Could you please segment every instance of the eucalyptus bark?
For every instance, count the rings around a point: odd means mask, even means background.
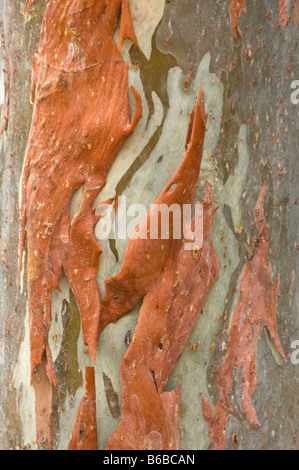
[[[218,277],[209,292],[189,340],[164,390],[175,393],[180,385],[179,426],[180,448],[190,450],[214,448],[239,449],[298,449],[298,367],[292,346],[299,338],[298,301],[298,111],[295,81],[299,78],[298,54],[299,0],[199,1],[130,0],[133,26],[140,48],[127,39],[121,58],[128,65],[128,89],[132,116],[135,105],[129,86],[133,86],[141,96],[143,115],[134,132],[120,150],[107,176],[107,184],[95,202],[100,203],[114,197],[126,196],[127,204],[140,203],[149,209],[163,191],[182,163],[192,110],[199,101],[199,89],[203,86],[207,124],[196,201],[203,202],[207,180],[211,186],[213,204],[218,208],[214,215],[212,241],[220,264]],[[30,340],[26,266],[26,255],[22,290],[18,284],[18,252],[20,221],[21,180],[35,106],[29,102],[32,79],[32,59],[39,46],[41,27],[46,7],[44,0],[32,2],[29,16],[24,16],[25,0],[0,0],[1,28],[0,100],[1,104],[0,173],[0,449],[49,447],[36,442],[36,393],[30,382]],[[143,299],[138,299],[125,316],[107,326],[101,334],[95,366],[90,359],[82,330],[80,308],[64,272],[52,297],[52,317],[49,340],[58,387],[51,386],[51,438],[47,430],[43,430],[53,449],[68,449],[80,406],[86,402],[85,380],[94,367],[96,396],[97,449],[105,449],[121,418],[123,389],[120,377],[122,358],[130,346],[139,317]],[[128,244],[128,237],[124,240],[101,241],[103,252],[100,257],[97,281],[102,299],[105,293],[105,281],[120,272]],[[82,199],[82,187],[78,187],[72,196],[69,213],[71,220],[79,209]],[[119,23],[114,38],[116,46],[121,33]]]

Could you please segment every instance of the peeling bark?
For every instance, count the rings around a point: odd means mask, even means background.
[[[238,29],[239,21],[241,13],[242,12],[246,13],[246,0],[232,0],[229,7],[230,18],[231,30],[233,35],[236,40],[238,36]]]
[[[204,415],[209,427],[209,434],[210,440],[213,444],[213,450],[223,450],[225,447],[227,439],[226,434],[226,430],[228,418],[225,409],[220,402],[217,403],[216,408],[216,412],[215,414],[207,398],[203,398],[203,409]]]
[[[115,321],[133,308],[139,299],[145,295],[134,335],[120,368],[122,384],[122,415],[120,425],[109,439],[107,449],[179,449],[180,441],[179,421],[180,385],[171,392],[163,391],[187,343],[204,303],[206,297],[218,276],[219,261],[213,247],[211,239],[211,228],[215,210],[212,202],[210,185],[207,183],[207,190],[203,205],[204,240],[202,247],[186,250],[185,245],[187,238],[163,240],[161,236],[161,224],[157,240],[149,239],[131,239],[120,272],[106,281],[106,291],[103,299],[101,317],[106,324],[110,321]],[[169,208],[174,203],[181,205],[194,203],[200,169],[205,131],[206,117],[204,110],[203,90],[201,89],[200,105],[196,105],[190,119],[186,140],[186,154],[181,165],[156,202],[159,207],[166,203]],[[150,216],[150,212],[135,231],[139,235],[147,229]],[[190,229],[194,231],[195,218],[192,218]]]
[[[96,277],[101,249],[94,235],[94,228],[99,218],[92,207],[96,197],[104,186],[108,172],[118,152],[135,127],[142,114],[140,98],[136,90],[132,89],[136,102],[134,115],[130,124],[130,112],[127,75],[128,67],[122,59],[113,41],[113,35],[120,13],[122,14],[119,44],[121,49],[125,39],[129,38],[137,43],[133,30],[128,0],[113,0],[105,7],[105,1],[93,2],[80,0],[63,2],[48,1],[43,23],[39,48],[34,57],[31,99],[35,101],[35,109],[22,180],[22,197],[19,257],[21,274],[23,253],[27,237],[27,252],[28,296],[30,324],[31,370],[42,362],[42,358],[46,353],[46,369],[49,382],[58,387],[48,344],[48,336],[51,320],[51,297],[54,290],[59,288],[59,280],[64,269],[80,309],[84,341],[88,346],[90,356],[94,362],[99,336],[100,295]],[[83,199],[79,210],[72,220],[68,217],[72,195],[83,184]]]
[[[279,0],[279,25],[281,28],[285,28],[290,18],[288,12],[289,14],[289,8],[290,0]]]
[[[33,375],[33,386],[35,391],[36,403],[35,401],[36,423],[36,441],[41,444],[44,449],[51,450],[53,437],[52,432],[52,418],[53,396],[52,386],[49,382],[46,372],[46,359],[44,355],[41,363],[36,366]]]
[[[245,268],[241,283],[241,296],[235,311],[229,333],[229,340],[227,346],[227,351],[222,364],[217,370],[218,380],[217,378],[219,398],[216,408],[220,425],[215,426],[215,417],[207,400],[204,401],[204,411],[210,430],[210,436],[215,448],[224,447],[225,441],[222,436],[224,419],[223,410],[235,414],[229,398],[229,394],[232,388],[234,368],[238,374],[241,370],[243,381],[241,406],[249,426],[253,428],[260,426],[252,400],[257,384],[256,359],[258,338],[263,335],[264,327],[268,330],[273,343],[286,363],[286,357],[279,339],[276,326],[276,306],[279,293],[279,275],[273,283],[269,255],[269,247],[268,228],[264,213],[264,201],[266,189],[266,183],[264,183],[260,199],[255,212],[256,222],[259,230],[252,256]]]
[[[166,240],[161,240],[161,224],[157,239],[150,239],[149,235],[130,239],[120,272],[105,281],[105,294],[101,303],[101,315],[100,328],[101,332],[110,322],[115,322],[124,315],[130,312],[144,295],[150,291],[151,287],[156,280],[171,253],[173,248],[179,242],[170,238]],[[182,210],[184,204],[194,204],[200,169],[204,140],[206,117],[204,113],[203,88],[201,90],[201,105],[196,105],[189,123],[189,127],[186,139],[186,154],[181,166],[155,202],[156,207],[165,204],[169,207],[177,202]],[[147,217],[136,230],[141,234],[150,229],[150,212]],[[169,233],[173,235],[173,221],[170,219]],[[193,136],[189,144],[191,132]]]

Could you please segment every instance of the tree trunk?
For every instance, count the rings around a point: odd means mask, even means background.
[[[0,390],[0,449],[184,449],[298,449],[298,368],[299,328],[297,308],[298,260],[298,195],[295,187],[298,176],[298,64],[299,0],[193,0],[110,0],[106,2],[0,0],[1,11],[0,126],[0,251]],[[141,229],[153,203],[176,205],[202,203],[203,239],[200,245],[185,251],[184,239],[130,240],[138,215]],[[116,214],[118,234],[108,239],[103,236],[112,214]]]

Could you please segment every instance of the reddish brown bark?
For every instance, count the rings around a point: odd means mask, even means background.
[[[40,363],[45,350],[50,361],[47,345],[47,337],[51,316],[51,294],[54,289],[59,289],[59,279],[63,268],[68,277],[81,311],[83,335],[93,361],[98,341],[99,323],[99,292],[96,280],[99,256],[101,249],[94,236],[94,225],[98,219],[91,207],[96,196],[105,184],[107,174],[120,148],[132,131],[141,115],[141,103],[137,92],[133,90],[137,104],[131,125],[128,94],[127,65],[122,61],[112,38],[123,1],[110,2],[104,15],[105,2],[87,2],[82,0],[74,2],[48,2],[41,35],[40,46],[34,61],[33,86],[32,96],[36,104],[23,178],[23,196],[21,218],[20,257],[24,247],[27,234],[29,304],[31,331],[31,368]],[[73,192],[83,184],[84,193],[80,209],[73,219],[69,220],[69,206]],[[120,44],[132,31],[127,1],[124,0]]]
[[[100,295],[96,277],[101,249],[94,235],[94,228],[98,218],[92,208],[95,198],[105,185],[108,172],[122,145],[133,131],[142,113],[141,100],[137,92],[132,89],[136,102],[134,115],[130,124],[127,71],[128,67],[121,57],[113,41],[113,35],[121,10],[122,14],[119,46],[127,37],[137,43],[133,30],[128,0],[111,0],[106,7],[106,1],[76,0],[57,1],[48,0],[41,32],[40,44],[33,61],[33,78],[31,98],[36,102],[22,182],[22,196],[19,256],[21,273],[22,257],[27,237],[27,268],[30,329],[31,369],[40,364],[45,353],[47,375],[51,383],[57,384],[48,343],[48,336],[51,320],[51,297],[54,290],[59,288],[59,281],[63,269],[69,281],[80,309],[84,342],[88,345],[90,356],[94,362],[99,336]],[[83,199],[79,210],[72,220],[68,217],[72,195],[83,184]]]
[[[279,0],[279,25],[282,29],[283,28],[288,24],[290,18],[288,14],[290,0]]]
[[[264,184],[259,202],[255,211],[255,215],[259,233],[252,256],[245,268],[241,283],[241,295],[234,314],[230,328],[226,354],[222,365],[217,369],[218,381],[218,390],[220,401],[217,406],[217,412],[221,412],[217,419],[223,423],[223,408],[234,414],[229,398],[229,394],[231,390],[234,369],[237,373],[241,372],[243,380],[241,407],[250,427],[256,427],[260,426],[252,400],[257,384],[256,362],[257,344],[257,339],[263,335],[264,327],[268,329],[272,341],[284,360],[287,361],[278,336],[276,324],[276,305],[279,292],[279,275],[273,283],[269,254],[268,228],[264,213],[264,201],[266,189],[266,184]],[[219,443],[225,444],[221,436],[223,425],[219,425],[218,433],[209,403],[205,399],[204,406],[205,415],[210,429],[210,436],[215,448],[220,447]]]
[[[52,450],[52,417],[53,393],[52,386],[49,382],[46,372],[46,358],[43,357],[42,363],[35,367],[33,375],[33,386],[35,393],[36,433],[36,439],[37,443],[41,443],[44,449]]]
[[[105,281],[105,294],[101,303],[101,319],[100,330],[102,331],[109,323],[114,322],[132,310],[141,298],[150,291],[151,287],[159,276],[167,260],[171,255],[173,247],[178,245],[179,240],[173,240],[170,235],[168,240],[161,239],[161,227],[156,239],[151,239],[148,232],[145,238],[130,239],[128,245],[120,272]],[[204,139],[206,117],[204,113],[203,90],[201,88],[201,105],[197,105],[191,116],[186,141],[186,155],[178,170],[155,202],[158,206],[165,204],[169,207],[177,202],[182,210],[184,204],[190,204],[194,203],[200,168]],[[147,218],[142,221],[137,229],[141,234],[150,229],[150,213],[148,213]],[[170,219],[169,230],[171,236],[173,232],[173,221]],[[191,131],[193,136],[190,141]]]
[[[137,326],[131,343],[121,365],[122,397],[122,415],[120,424],[108,441],[108,449],[179,449],[179,418],[180,386],[171,392],[164,392],[165,387],[189,339],[207,295],[218,276],[219,261],[213,247],[211,229],[215,210],[212,201],[210,185],[208,183],[203,205],[204,237],[202,247],[190,251],[185,249],[186,238],[162,240],[160,229],[158,239],[131,239],[120,272],[106,281],[106,291],[102,306],[102,328],[110,321],[114,321],[132,309],[140,298],[145,295]],[[196,106],[191,117],[186,143],[187,150],[183,162],[174,176],[156,201],[157,205],[167,204],[168,208],[174,203],[181,205],[194,203],[198,181],[204,141],[206,116],[204,112],[203,91],[201,88],[201,104]],[[137,229],[139,234],[145,230],[145,224],[149,227],[150,212]],[[194,231],[195,218],[193,217],[190,228]],[[169,233],[173,233],[171,224]]]
[[[240,16],[242,11],[246,13],[246,0],[232,0],[229,7],[230,17],[231,30],[233,35],[235,39],[238,37],[238,28]]]
[[[226,432],[227,423],[228,419],[225,409],[220,402],[217,403],[216,408],[216,412],[215,414],[207,398],[203,398],[203,409],[204,415],[209,427],[209,434],[210,440],[213,444],[213,450],[223,450],[225,447],[227,441]]]
[[[96,408],[96,399],[95,378],[94,367],[86,367],[85,371],[86,393],[81,401],[78,412],[76,421],[69,446],[68,450],[97,450],[97,431]]]

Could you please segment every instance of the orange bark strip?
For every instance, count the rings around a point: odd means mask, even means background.
[[[110,320],[115,321],[133,308],[138,300],[145,294],[134,336],[120,366],[122,388],[122,413],[120,425],[109,439],[107,449],[153,449],[174,450],[180,448],[179,419],[180,385],[171,392],[165,392],[165,387],[188,341],[202,308],[207,295],[218,276],[219,268],[219,261],[213,247],[211,229],[215,211],[212,201],[210,185],[208,183],[203,205],[204,236],[202,246],[192,250],[184,249],[187,238],[163,240],[161,236],[161,229],[157,240],[149,239],[131,239],[120,272],[106,281],[106,292],[102,304],[102,319],[107,324]],[[156,201],[157,205],[178,203],[180,206],[194,203],[200,168],[204,140],[206,116],[204,112],[203,90],[201,87],[201,104],[195,106],[190,122],[186,142],[186,154],[178,170]],[[135,232],[140,234],[149,220],[150,212]],[[188,229],[194,231],[195,217]],[[172,224],[168,232],[172,233]]]
[[[97,450],[97,431],[96,408],[96,399],[95,378],[94,367],[86,367],[85,372],[86,394],[81,401],[79,408],[75,425],[69,445],[68,450]]]
[[[52,414],[53,394],[52,385],[47,377],[46,366],[46,358],[44,356],[41,364],[36,367],[33,376],[33,386],[35,393],[36,400],[35,404],[36,424],[36,441],[45,449],[51,450],[52,446],[52,430],[51,426],[52,422]]]
[[[119,42],[119,47],[122,52],[124,52],[123,48],[125,39],[130,39],[138,48],[140,51],[140,47],[139,45],[135,34],[131,16],[130,11],[129,0],[123,0],[122,5],[122,15],[124,19],[121,23],[120,35]]]
[[[180,386],[171,392],[163,391],[187,343],[203,306],[207,295],[218,276],[219,261],[213,249],[211,238],[211,229],[214,210],[211,200],[210,188],[208,188],[204,203],[204,212],[205,234],[203,246],[199,251],[186,251],[181,241],[178,247],[173,247],[169,257],[156,281],[144,299],[136,329],[131,343],[121,365],[122,399],[122,415],[120,425],[108,441],[108,449],[137,449],[172,450],[179,449],[179,420]]]
[[[246,13],[246,0],[232,0],[229,7],[230,17],[231,30],[233,35],[236,40],[238,36],[238,28],[240,16],[242,11]]]
[[[141,98],[133,88],[136,105],[131,124],[127,76],[128,66],[122,59],[113,41],[113,35],[123,4],[122,0],[112,0],[105,11],[105,1],[78,0],[48,1],[42,28],[39,48],[33,62],[32,100],[35,99],[35,109],[23,174],[19,256],[21,273],[23,251],[27,240],[27,263],[31,341],[31,370],[41,362],[44,352],[48,355],[47,340],[51,319],[51,296],[54,289],[59,289],[59,280],[63,269],[68,278],[80,309],[84,342],[88,345],[91,358],[95,361],[95,353],[98,343],[99,332],[100,296],[96,278],[101,250],[94,234],[94,227],[98,220],[92,208],[95,198],[105,185],[108,172],[120,149],[135,127],[142,114]],[[121,43],[127,37],[133,38],[129,4],[124,0],[122,19]],[[83,197],[80,209],[73,219],[69,219],[69,208],[72,195],[83,184]],[[53,382],[54,372],[49,371],[49,377]]]

